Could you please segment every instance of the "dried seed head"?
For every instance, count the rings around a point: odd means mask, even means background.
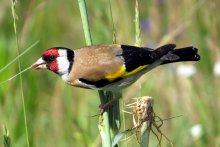
[[[144,97],[139,98],[136,103],[136,105],[133,109],[133,113],[139,115],[142,119],[144,115],[145,116],[150,105],[151,107],[153,104],[153,99],[151,97],[147,96],[142,96]]]

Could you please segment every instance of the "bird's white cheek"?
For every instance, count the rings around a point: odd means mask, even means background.
[[[65,57],[59,57],[57,58],[58,62],[58,73],[62,76],[69,73],[68,72],[68,71],[70,64],[67,58]]]

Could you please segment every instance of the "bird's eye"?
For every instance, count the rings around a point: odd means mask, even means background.
[[[49,56],[49,61],[54,61],[56,57],[54,56]]]
[[[52,62],[56,59],[56,56],[52,55],[48,56],[42,56],[43,60],[48,64]]]

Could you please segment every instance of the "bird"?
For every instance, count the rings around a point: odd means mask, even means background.
[[[82,47],[74,50],[64,47],[53,47],[48,49],[44,51],[42,55],[32,66],[35,69],[47,69],[57,74],[67,83],[73,86],[89,89],[105,90],[112,91],[116,90],[120,90],[129,86],[136,81],[149,70],[146,69],[155,62],[158,61],[160,65],[168,64],[177,62],[194,61],[200,61],[200,56],[198,53],[198,49],[192,46],[185,47],[181,48],[176,48],[176,44],[167,44],[159,47],[155,49],[147,47],[140,47],[129,45],[112,44],[110,45],[95,45]]]

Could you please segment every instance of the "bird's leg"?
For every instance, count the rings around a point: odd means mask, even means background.
[[[110,98],[108,97],[113,97],[113,99],[111,99],[107,102],[103,104],[99,105],[100,110],[100,114],[102,115],[106,109],[111,107],[115,104],[113,103],[115,102],[121,98],[122,96],[121,92],[107,92],[105,93],[106,97]]]

